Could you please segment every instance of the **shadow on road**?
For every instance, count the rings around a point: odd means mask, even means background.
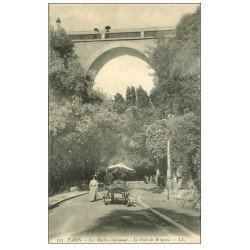
[[[150,207],[151,207],[157,211],[169,217],[178,223],[184,226],[188,229],[197,234],[200,235],[201,226],[200,223],[200,216],[194,215],[191,213],[186,212],[180,207],[176,204],[176,206],[173,205],[175,201],[171,201],[171,206],[168,206],[168,202],[164,203],[164,205],[159,206],[159,203],[162,198],[160,198],[162,190],[158,190],[158,191],[154,188],[152,188],[147,191],[150,193],[156,194],[160,194],[159,195],[158,199],[157,197],[155,198],[159,200],[159,202],[156,202],[150,203]]]
[[[169,217],[175,221],[176,222],[184,226],[188,229],[197,234],[200,235],[200,216],[195,216],[184,214],[174,210],[171,210],[157,207],[153,207],[155,210]]]
[[[163,223],[165,227],[169,231],[159,228],[159,219],[147,213],[143,212],[139,210],[138,211],[130,210],[134,208],[121,209],[121,205],[106,205],[116,207],[118,208],[114,210],[107,215],[100,218],[96,221],[95,225],[82,231],[77,233],[75,236],[86,236],[110,236],[108,237],[117,236],[141,236],[148,235],[153,236],[153,235],[157,236],[162,235],[167,236],[169,232],[172,236],[174,234],[179,235],[181,234],[175,227],[170,224]]]

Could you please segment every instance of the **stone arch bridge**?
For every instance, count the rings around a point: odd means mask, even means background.
[[[88,31],[68,32],[69,36],[74,43],[75,47],[75,51],[81,63],[86,69],[91,70],[95,74],[99,73],[98,72],[107,62],[116,57],[124,55],[129,55],[137,57],[145,61],[150,64],[147,51],[151,47],[155,46],[154,39],[160,37],[164,37],[165,39],[169,39],[175,35],[175,27],[157,27],[159,28],[131,29],[115,30],[111,30],[108,32],[104,30],[98,31]]]

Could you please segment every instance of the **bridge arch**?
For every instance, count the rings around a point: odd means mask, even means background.
[[[137,57],[146,62],[149,64],[149,60],[148,56],[144,50],[145,48],[131,42],[126,41],[126,42],[120,41],[122,42],[115,42],[105,46],[99,50],[94,53],[89,59],[87,62],[87,68],[95,74],[97,74],[102,67],[109,61],[119,56],[125,55],[129,55]]]

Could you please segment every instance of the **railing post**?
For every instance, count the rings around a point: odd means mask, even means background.
[[[144,38],[144,31],[141,31],[141,38]]]
[[[101,39],[104,40],[105,38],[105,32],[102,32],[101,35]]]

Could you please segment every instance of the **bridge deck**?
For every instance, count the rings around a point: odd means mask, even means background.
[[[106,30],[94,31],[76,31],[68,32],[68,34],[72,41],[75,42],[105,41],[110,40],[128,40],[149,39],[154,39],[160,37],[171,37],[175,36],[175,27],[159,27],[157,28],[132,29],[118,30],[110,30],[108,33]]]

